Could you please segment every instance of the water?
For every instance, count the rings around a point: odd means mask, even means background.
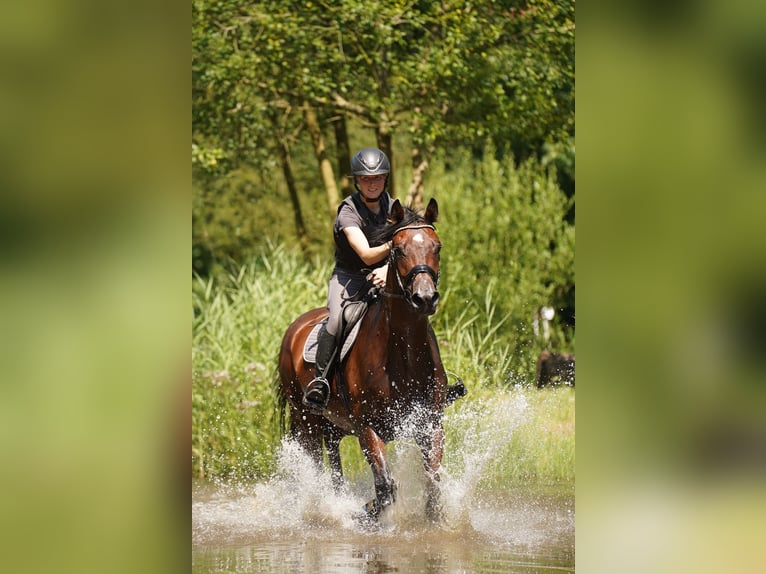
[[[429,524],[425,516],[424,479],[419,451],[410,441],[394,442],[390,454],[391,471],[399,485],[397,502],[384,512],[375,529],[363,528],[356,519],[362,505],[372,497],[372,473],[359,477],[334,493],[327,471],[316,468],[296,445],[286,440],[278,453],[277,472],[270,480],[256,484],[194,483],[192,506],[192,570],[196,573],[383,573],[387,572],[440,574],[509,572],[514,573],[574,572],[574,493],[572,485],[552,488],[535,486],[483,489],[480,483],[499,441],[509,440],[515,425],[524,418],[525,406],[522,398],[501,406],[504,428],[485,429],[481,423],[489,418],[487,411],[462,411],[460,424],[465,430],[462,447],[453,447],[442,474],[443,521],[438,525]],[[493,440],[485,441],[487,432],[492,432]]]

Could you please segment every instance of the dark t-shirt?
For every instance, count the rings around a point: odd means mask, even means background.
[[[379,262],[371,266],[364,263],[350,245],[345,234],[342,230],[346,227],[357,227],[366,233],[372,228],[384,225],[389,214],[392,201],[387,191],[383,191],[380,201],[381,208],[380,213],[376,214],[368,209],[359,197],[359,191],[343,200],[339,206],[333,228],[335,244],[335,259],[336,267],[347,272],[359,272],[363,269],[375,268],[385,264],[385,258]]]

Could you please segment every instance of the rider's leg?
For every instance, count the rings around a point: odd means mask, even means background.
[[[335,269],[329,281],[327,305],[329,311],[326,326],[319,330],[315,377],[307,386],[304,393],[303,404],[310,407],[312,411],[318,414],[325,408],[329,400],[331,376],[333,356],[337,348],[337,342],[340,337],[344,302],[353,299],[362,289],[368,285],[365,278],[356,274],[351,274]]]
[[[330,388],[329,382],[332,378],[329,372],[334,352],[336,347],[337,335],[340,331],[343,300],[347,297],[346,288],[347,280],[336,271],[331,277],[328,287],[328,296],[327,305],[329,314],[326,325],[320,329],[318,336],[315,377],[307,386],[304,392],[303,404],[310,407],[312,411],[318,414],[325,408],[329,400]]]
[[[336,346],[336,337],[328,332],[324,324],[320,329],[318,335],[315,377],[307,386],[304,392],[303,403],[305,405],[321,411],[327,406],[330,392],[330,385],[328,379],[328,373],[330,365]]]

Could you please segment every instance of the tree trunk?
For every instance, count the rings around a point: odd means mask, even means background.
[[[379,127],[376,132],[378,147],[388,156],[391,167],[391,169],[388,180],[387,190],[393,199],[396,197],[396,192],[394,173],[394,162],[392,144],[392,137],[390,132],[387,127]]]
[[[279,143],[279,151],[280,161],[293,209],[295,228],[301,250],[305,254],[307,250],[309,242],[305,227],[291,163],[289,148],[284,137],[280,134],[277,138]],[[279,134],[279,127],[274,120],[275,131]]]
[[[310,133],[314,149],[327,198],[328,206],[328,211],[332,220],[335,217],[337,208],[341,200],[335,180],[332,165],[329,160],[321,130],[315,111],[307,101],[304,105],[305,117],[308,129]]]
[[[354,188],[351,173],[351,162],[350,164],[351,153],[347,130],[346,115],[340,114],[337,119],[332,122],[335,132],[337,161],[341,193],[344,198],[349,196],[354,192]]]
[[[428,160],[424,158],[419,147],[414,147],[411,152],[412,166],[412,180],[407,193],[406,205],[414,209],[422,208],[424,201],[423,197],[424,193],[424,173],[427,169],[429,164]]]

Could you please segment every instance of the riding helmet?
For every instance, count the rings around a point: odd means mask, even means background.
[[[371,175],[388,174],[390,171],[390,165],[389,160],[384,152],[377,148],[365,148],[358,151],[352,159],[351,166],[353,175]]]

